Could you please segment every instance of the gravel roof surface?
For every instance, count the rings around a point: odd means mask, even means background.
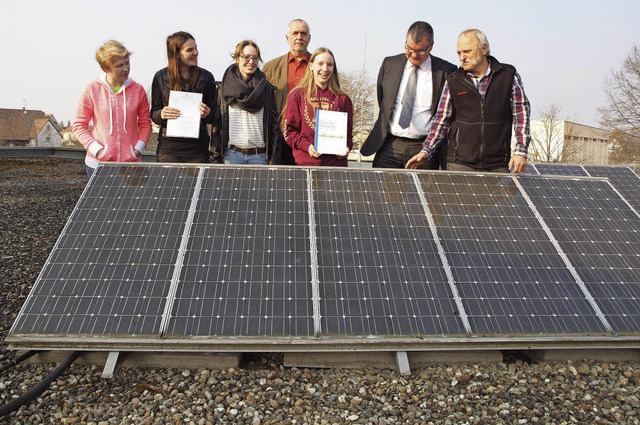
[[[178,424],[209,424],[226,423],[249,424],[341,424],[357,423],[378,424],[433,424],[621,423],[638,424],[640,363],[610,363],[598,361],[531,363],[516,355],[507,355],[504,362],[493,364],[438,365],[414,370],[412,376],[403,376],[394,370],[354,369],[315,370],[283,367],[280,353],[247,355],[239,369],[168,369],[120,368],[113,379],[101,379],[102,365],[73,365],[42,394],[16,411],[0,419],[3,423]],[[15,357],[3,341],[86,183],[83,162],[53,158],[0,159],[0,365]],[[22,363],[0,375],[0,406],[26,392],[57,365]]]

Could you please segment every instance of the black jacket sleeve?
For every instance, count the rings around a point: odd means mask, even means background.
[[[164,90],[166,86],[163,80],[162,70],[156,73],[153,79],[151,91],[151,103],[150,116],[153,122],[158,125],[162,126],[166,126],[166,120],[161,119],[161,110],[166,106]]]

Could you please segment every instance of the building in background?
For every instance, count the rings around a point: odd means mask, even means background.
[[[52,114],[46,114],[42,111],[24,109],[0,109],[0,146],[24,147],[60,147],[62,144],[62,136],[61,129]]]
[[[534,162],[544,162],[586,164],[609,164],[609,156],[611,149],[611,133],[607,130],[602,129],[564,120],[542,119],[531,121],[531,134],[532,138],[529,150],[529,161]]]

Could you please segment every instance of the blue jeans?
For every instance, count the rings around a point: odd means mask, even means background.
[[[225,150],[224,163],[227,164],[242,164],[263,165],[267,165],[267,158],[266,153],[252,154],[244,154],[230,149]]]

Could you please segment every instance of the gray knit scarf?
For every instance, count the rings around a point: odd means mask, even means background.
[[[237,64],[232,64],[225,72],[222,80],[221,89],[221,94],[223,101],[226,105],[235,104],[242,109],[248,112],[257,112],[266,106],[268,91],[270,85],[267,80],[265,75],[259,68],[246,80],[243,79]]]

